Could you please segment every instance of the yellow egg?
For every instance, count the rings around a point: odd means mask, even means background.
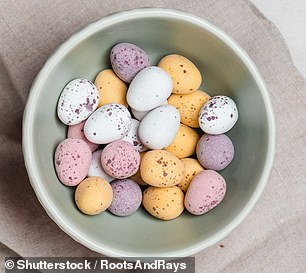
[[[108,182],[101,178],[93,176],[94,177],[89,177],[81,182],[77,187],[75,193],[75,201],[77,206],[82,213],[89,215],[95,215],[100,213],[108,208],[112,202],[113,194],[112,188]]]
[[[198,173],[204,170],[204,169],[196,159],[190,158],[185,158],[180,160],[184,163],[185,169],[185,175],[183,180],[180,184],[176,185],[184,192],[186,192],[193,177]]]
[[[163,150],[151,150],[153,151],[146,152],[141,162],[140,167],[140,173],[143,181],[152,186],[161,187],[168,187],[173,186],[178,184],[182,181],[184,174],[184,165],[182,161],[173,154],[167,151]]]
[[[102,107],[100,106],[110,103],[118,103],[123,105],[127,107],[128,105],[126,99],[127,87],[125,83],[118,77],[115,74],[112,69],[107,69],[102,71],[97,75],[95,80],[94,83],[98,90],[100,95],[100,98],[98,107]]]
[[[210,96],[206,93],[202,91],[198,90],[195,92],[190,94],[182,95],[172,94],[168,99],[168,104],[173,106],[177,108],[180,113],[181,118],[181,122],[186,125],[195,128],[199,128],[199,124],[198,117],[200,111],[205,102],[210,99]]]
[[[188,59],[180,55],[175,54],[171,54],[164,57],[159,62],[158,66],[166,71],[172,77],[173,83],[173,88],[172,93],[179,94],[186,94],[194,92],[200,87],[202,81],[202,77],[200,72],[196,66]]]
[[[139,168],[136,174],[131,177],[131,179],[138,183],[138,184],[142,186],[146,186],[149,185],[145,182],[143,180],[140,173],[140,168]],[[143,156],[144,158],[144,154],[147,152],[141,152],[140,155],[140,161],[141,163]]]
[[[190,156],[195,153],[197,143],[200,137],[200,135],[193,129],[183,124],[180,124],[180,127],[176,136],[172,143],[167,147],[164,149],[174,154],[179,158],[184,158]]]
[[[179,216],[183,212],[184,208],[184,195],[182,191],[176,186],[169,187],[163,188],[150,187],[145,190],[143,194],[143,205],[146,210],[152,215],[157,218],[164,220],[170,220],[175,218]]]

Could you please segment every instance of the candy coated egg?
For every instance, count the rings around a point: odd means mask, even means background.
[[[106,144],[111,142],[117,140],[121,139],[127,135],[131,127],[131,116],[127,108],[120,104],[112,103],[104,105],[96,110],[87,120],[84,127],[84,133],[87,139],[93,143],[102,144]]]
[[[132,119],[131,127],[127,135],[121,140],[124,140],[132,144],[137,151],[142,152],[147,150],[147,149],[142,143],[139,138],[138,134],[138,130],[140,123],[138,120],[134,119]]]
[[[86,142],[81,139],[73,138],[67,138],[58,145],[56,149],[54,158],[55,162],[55,167],[57,175],[59,179],[64,185],[69,186],[74,186],[78,184],[86,177],[92,158],[92,154],[89,147]]]
[[[155,66],[151,66],[144,69],[139,72],[135,77],[131,83],[128,89],[127,96],[127,101],[131,108],[137,111],[147,111],[152,109],[160,105],[170,96],[172,89],[172,80],[168,73],[161,69]]]
[[[144,50],[133,44],[129,43],[119,43],[112,48],[110,56],[110,59],[112,67],[117,76],[127,83],[130,83],[137,73],[146,67],[150,66],[150,61],[149,57]]]
[[[133,115],[137,120],[141,121],[151,110],[145,111],[137,111],[131,108],[131,111]],[[165,101],[160,105],[166,105],[168,104],[167,100]]]
[[[103,169],[101,163],[101,156],[102,150],[96,150],[92,155],[92,159],[88,172],[88,176],[96,176],[100,177],[106,181],[109,182],[110,182],[115,179],[114,178],[108,175]]]
[[[126,108],[128,105],[126,99],[127,87],[125,83],[114,73],[112,69],[107,69],[102,71],[97,75],[95,80],[94,83],[98,90],[100,95],[100,98],[98,107],[102,107],[100,106],[111,103],[117,103],[125,106]]]
[[[136,211],[140,207],[142,200],[142,192],[138,184],[131,179],[125,179],[121,180],[116,180],[111,183],[111,185],[113,192],[113,199],[111,204],[108,210],[115,215],[120,216],[126,216],[130,215]]]
[[[202,81],[202,77],[200,72],[196,66],[188,59],[183,56],[175,54],[171,54],[162,58],[157,66],[163,69],[168,73],[169,73],[172,78],[173,82],[173,88],[172,93],[179,94],[186,94],[194,92],[200,87]]]
[[[132,177],[131,175],[131,179],[137,183],[142,186],[147,186],[148,184],[144,182],[141,176],[140,171],[140,167],[137,172]],[[144,156],[145,152],[141,152],[140,155],[140,165],[141,163],[141,162]]]
[[[88,215],[95,215],[100,213],[106,210],[110,205],[112,201],[113,195],[112,188],[108,182],[99,177],[89,177],[81,182],[77,187],[75,193],[75,202],[80,211]]]
[[[191,213],[195,215],[200,215],[205,213],[216,207],[223,199],[225,195],[226,189],[226,183],[223,177],[215,171],[211,170],[204,170],[194,176],[189,186],[184,200],[185,208]]]
[[[140,154],[135,150],[133,145],[126,141],[122,140],[118,140],[111,143],[106,146],[103,150],[101,154],[101,163],[102,167],[107,174],[111,176],[119,179],[123,179],[131,176],[135,174],[139,168],[140,160]]]
[[[153,187],[149,187],[144,191],[143,196],[143,205],[146,210],[153,216],[159,219],[166,220],[170,220],[175,218],[179,216],[183,212],[184,208],[184,195],[182,191],[176,186],[171,186],[173,187],[159,188]]]
[[[180,115],[178,111],[175,107],[168,105],[164,105],[156,108],[146,115],[141,122],[139,126],[138,132],[139,138],[143,144],[147,147],[151,149],[162,149],[170,145],[174,139],[179,129],[180,123]]]
[[[199,116],[199,121],[200,127],[205,133],[210,134],[222,134],[230,130],[234,126],[238,119],[238,111],[235,102],[230,98],[226,96],[215,96],[208,100],[203,106],[200,111]]]
[[[81,78],[73,80],[66,85],[63,90],[60,96],[58,103],[57,110],[57,114],[59,118],[64,124],[69,125],[74,125],[79,123],[87,119],[90,114],[97,108],[99,101],[99,93],[97,89],[91,81]]]

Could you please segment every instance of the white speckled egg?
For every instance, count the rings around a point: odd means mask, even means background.
[[[86,120],[91,113],[94,112],[98,105],[99,101],[99,93],[97,89],[92,82],[86,79],[79,78],[71,81],[65,86],[60,96],[58,103],[57,110],[57,114],[59,118],[64,124],[69,125],[74,125]]]
[[[120,104],[114,103],[104,105],[96,110],[87,120],[84,126],[84,133],[87,139],[94,143],[101,144],[105,144],[121,139],[127,135],[131,127],[131,116],[127,108]]]
[[[160,68],[155,66],[150,66],[140,71],[135,77],[132,81],[129,87],[127,94],[127,101],[131,108],[137,111],[147,111],[152,109],[162,104],[170,95],[172,91],[172,80],[169,74]]]
[[[131,111],[135,118],[140,121],[152,110],[144,111],[137,111],[133,109],[131,109]],[[165,101],[160,105],[167,105],[168,103],[167,99],[166,101]]]
[[[230,98],[226,96],[214,96],[205,103],[199,113],[199,123],[200,127],[205,133],[210,134],[222,134],[230,130],[234,126],[238,119],[238,111],[235,102]]]
[[[101,163],[101,156],[102,150],[96,150],[92,155],[92,160],[88,171],[88,175],[89,177],[96,176],[100,177],[106,181],[109,182],[113,181],[115,178],[112,177],[107,174],[106,173],[103,169]]]
[[[156,108],[146,115],[141,122],[138,130],[138,134],[141,141],[145,146],[151,149],[162,149],[170,145],[174,139],[179,129],[180,123],[180,116],[179,112],[175,107],[168,105],[164,105]]]
[[[138,120],[134,119],[132,119],[131,128],[127,135],[121,140],[124,140],[132,144],[137,151],[140,152],[146,151],[147,149],[141,142],[138,135],[138,130],[140,123]]]

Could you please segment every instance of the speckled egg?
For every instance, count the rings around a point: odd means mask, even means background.
[[[184,203],[187,210],[192,214],[197,215],[201,215],[206,213],[220,204],[224,197],[226,192],[226,183],[223,177],[215,171],[211,170],[205,170],[195,175],[190,184],[185,197]]]
[[[111,186],[113,190],[113,199],[111,204],[108,210],[115,215],[120,216],[126,216],[130,215],[136,211],[140,207],[142,200],[142,192],[138,184],[131,179],[125,179],[121,180],[116,180],[111,183]]]
[[[158,187],[168,187],[173,186],[179,184],[183,180],[184,174],[184,164],[173,154],[164,150],[154,150],[146,152],[141,162],[140,169],[140,173],[143,181],[150,185]]]
[[[193,128],[199,128],[199,113],[206,101],[210,99],[210,96],[206,93],[202,91],[198,90],[192,93],[183,95],[173,94],[169,97],[168,102],[168,104],[173,106],[177,108],[180,113],[181,117],[181,122],[186,125]]]
[[[137,183],[142,186],[145,186],[149,185],[145,182],[143,180],[140,173],[140,167],[137,172],[132,177],[131,175],[131,179]],[[144,156],[145,152],[141,152],[140,155],[140,165],[141,163],[141,162]]]
[[[89,147],[92,152],[96,150],[99,146],[99,144],[97,144],[93,143],[88,140],[87,139],[84,134],[84,129],[85,121],[82,121],[81,123],[74,125],[72,125],[68,127],[67,136],[69,138],[78,138],[83,140],[87,143]]]
[[[102,150],[96,150],[92,155],[92,159],[88,172],[88,176],[96,176],[100,177],[105,180],[105,181],[110,182],[115,179],[107,174],[103,169],[101,163],[101,156]]]
[[[158,66],[164,70],[171,75],[173,82],[173,88],[172,93],[179,94],[186,94],[194,92],[200,87],[202,81],[202,77],[200,72],[196,66],[188,59],[183,56],[175,54],[171,54],[162,58],[159,63]]]
[[[138,130],[140,123],[138,120],[134,119],[132,119],[131,129],[129,131],[127,135],[121,140],[124,140],[132,144],[137,151],[142,152],[147,150],[147,149],[142,143],[139,138],[138,134]]]
[[[150,66],[150,61],[149,57],[144,50],[133,44],[127,43],[119,43],[113,47],[111,51],[110,58],[111,64],[114,71],[120,79],[128,83],[130,83],[137,73],[146,67]]]
[[[156,108],[146,115],[141,122],[139,126],[138,132],[139,138],[143,144],[147,147],[151,149],[162,149],[170,145],[173,141],[179,129],[180,123],[180,115],[178,111],[175,107],[168,105],[164,105]]]
[[[117,140],[121,139],[127,135],[131,127],[131,116],[127,108],[120,104],[112,103],[104,105],[96,110],[87,120],[84,127],[84,133],[87,139],[94,143],[101,144],[106,144],[111,142]]]
[[[79,123],[87,119],[90,114],[94,112],[98,105],[100,97],[97,89],[91,81],[84,79],[80,78],[70,81],[64,88],[60,96],[58,103],[57,110],[57,114],[59,118],[64,124],[69,125],[74,125]]]
[[[230,98],[226,96],[214,96],[204,104],[199,114],[199,123],[200,127],[205,133],[210,134],[222,134],[230,130],[234,126],[238,119],[238,111],[235,102]]]
[[[196,149],[197,157],[202,166],[203,166],[207,169],[215,170],[216,171],[220,171],[227,167],[230,164],[234,157],[234,147],[232,142],[229,137],[223,134],[219,135],[214,135],[204,134],[199,141]]]
[[[169,187],[163,188],[150,187],[145,190],[143,194],[143,205],[146,210],[153,216],[159,219],[166,220],[170,220],[175,218],[179,216],[183,212],[184,208],[184,195],[182,191],[176,186]]]
[[[134,117],[139,121],[140,121],[152,110],[144,111],[137,111],[131,108],[131,111]],[[168,104],[167,100],[165,101],[160,105],[166,105]]]
[[[102,167],[107,174],[113,177],[120,179],[128,178],[136,173],[139,167],[140,161],[140,154],[136,151],[131,143],[122,140],[118,140],[111,143],[106,146],[103,150],[101,154],[101,163]]]
[[[179,158],[184,158],[190,156],[195,153],[198,140],[199,140],[200,136],[195,130],[183,124],[180,124],[180,126],[175,138],[171,144],[167,147],[164,149],[174,154]]]
[[[102,71],[97,75],[95,80],[94,83],[98,90],[100,95],[100,98],[98,107],[102,107],[100,106],[111,103],[117,103],[125,106],[126,108],[128,105],[126,99],[127,87],[125,83],[114,73],[112,69],[107,69]]]
[[[86,142],[81,139],[73,138],[67,138],[58,145],[56,149],[54,159],[56,172],[59,179],[64,185],[69,186],[74,186],[78,184],[86,177],[92,158],[92,154],[89,147]]]
[[[137,111],[147,111],[152,109],[160,105],[170,96],[172,89],[172,80],[168,73],[158,67],[154,66],[150,66],[140,71],[135,77],[131,83],[128,89],[127,96],[127,101],[131,108]]]
[[[112,188],[108,182],[99,177],[89,177],[81,182],[76,189],[75,194],[75,202],[80,211],[88,215],[95,215],[100,213],[106,210],[110,205],[112,201],[113,195]]]

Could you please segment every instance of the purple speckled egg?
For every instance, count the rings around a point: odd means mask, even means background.
[[[75,186],[81,182],[87,175],[92,158],[92,154],[89,147],[86,142],[81,139],[75,138],[67,138],[58,145],[55,152],[55,168],[59,179],[64,185],[69,186]]]
[[[115,178],[122,179],[127,178],[133,175],[138,171],[140,163],[140,155],[138,151],[134,147],[131,143],[123,140],[119,140],[111,143],[106,146],[103,150],[101,154],[101,163],[102,167],[107,174]]]
[[[150,64],[150,60],[147,54],[142,49],[137,46],[133,44],[127,43],[119,43],[112,48],[110,56],[110,59],[112,67],[117,76],[127,83],[130,83],[137,73],[144,68],[148,67]]]
[[[140,207],[142,200],[142,192],[138,184],[131,179],[124,179],[122,180],[116,180],[111,183],[111,186],[113,190],[113,199],[111,204],[108,210],[115,215],[120,216],[127,216],[133,213]]]
[[[84,132],[84,127],[85,121],[82,121],[81,123],[74,125],[69,126],[68,128],[67,137],[70,138],[78,138],[84,140],[88,145],[91,151],[93,152],[98,149],[99,145],[91,142],[85,137]]]
[[[219,135],[214,135],[204,134],[200,139],[197,144],[196,151],[197,157],[200,163],[204,168],[213,170],[218,171],[222,170],[230,164],[234,157],[234,147],[232,142],[229,137],[223,134]]]
[[[223,177],[215,171],[211,170],[205,170],[195,175],[190,184],[186,193],[184,203],[187,210],[192,214],[197,215],[201,215],[206,213],[220,204],[224,197],[226,192],[226,183]]]

